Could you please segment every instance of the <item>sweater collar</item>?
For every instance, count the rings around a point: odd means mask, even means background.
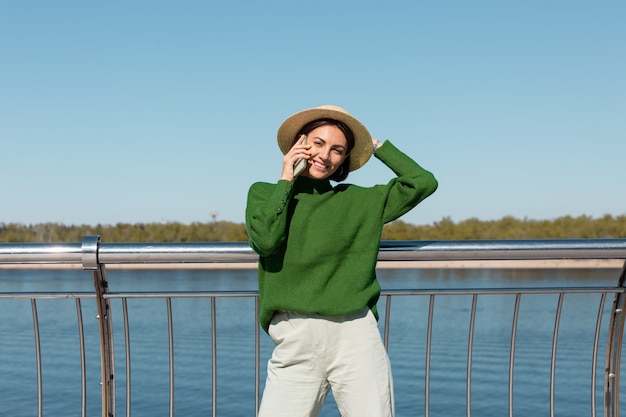
[[[327,179],[320,180],[302,176],[299,176],[296,180],[294,185],[295,187],[295,191],[299,192],[315,194],[321,194],[332,190],[332,186],[329,180]]]

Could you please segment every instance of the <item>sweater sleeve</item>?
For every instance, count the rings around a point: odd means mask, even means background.
[[[246,210],[246,225],[250,245],[260,256],[267,256],[277,251],[286,238],[287,220],[287,208],[293,194],[293,184],[285,180],[279,180],[277,184],[261,183],[255,183],[249,188]]]
[[[383,145],[377,149],[374,156],[390,168],[397,176],[386,185],[387,191],[385,206],[383,213],[383,222],[387,223],[396,219],[409,211],[435,191],[438,187],[438,183],[433,174],[423,168],[409,157],[403,153],[387,140]]]

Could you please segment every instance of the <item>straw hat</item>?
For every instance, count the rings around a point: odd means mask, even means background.
[[[368,130],[361,122],[351,115],[344,109],[340,107],[332,105],[324,105],[317,107],[301,111],[287,118],[282,124],[278,130],[277,138],[280,149],[285,155],[289,150],[295,136],[305,124],[315,120],[327,118],[337,120],[344,123],[350,128],[353,133],[355,141],[354,147],[350,153],[350,162],[349,171],[353,171],[364,165],[369,159],[373,152],[372,138]]]

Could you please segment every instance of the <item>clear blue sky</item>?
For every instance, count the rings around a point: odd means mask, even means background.
[[[0,222],[90,224],[210,221],[214,210],[218,219],[243,223],[247,189],[255,181],[277,181],[283,158],[276,144],[276,129],[286,117],[302,109],[325,104],[341,105],[364,122],[375,138],[388,139],[437,176],[441,188],[402,219],[413,224],[430,224],[443,218],[495,220],[508,215],[520,218],[551,219],[566,215],[626,215],[626,2],[622,1],[340,1],[59,1],[7,1],[0,3]],[[351,174],[348,181],[366,186],[389,181],[391,172],[374,158],[363,169]]]

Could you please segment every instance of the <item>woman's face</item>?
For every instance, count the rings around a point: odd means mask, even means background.
[[[313,130],[308,134],[307,143],[311,145],[311,157],[308,162],[308,168],[304,171],[302,175],[315,179],[325,179],[331,176],[342,164],[347,156],[347,152],[348,148],[347,141],[343,133],[338,127],[331,125],[323,125]]]

